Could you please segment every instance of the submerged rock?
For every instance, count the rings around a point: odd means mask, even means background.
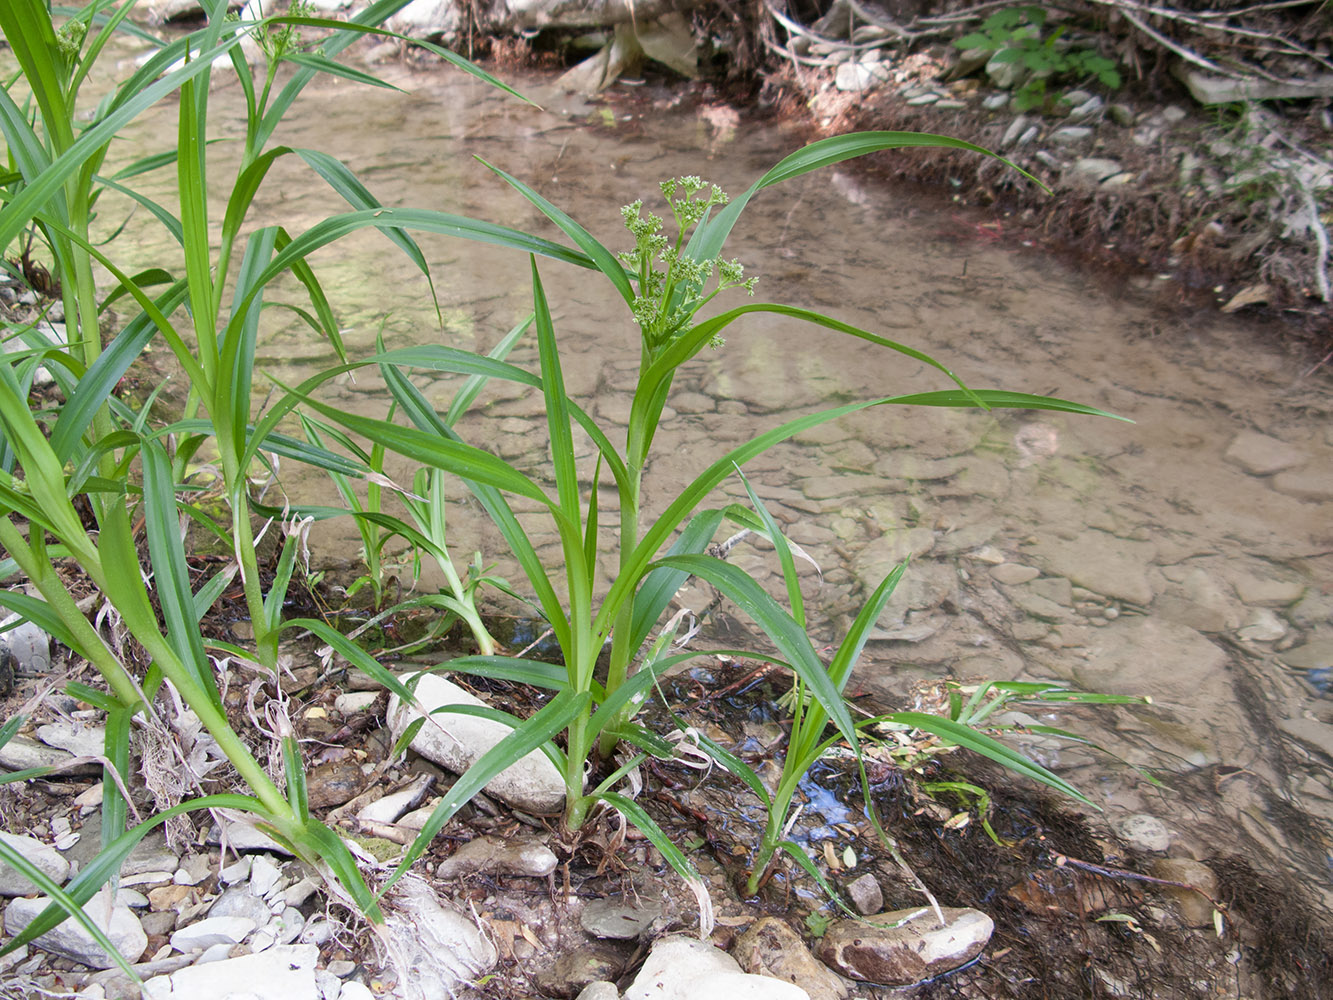
[[[890,986],[904,986],[937,976],[968,963],[978,956],[988,941],[994,929],[993,919],[980,911],[969,908],[944,908],[945,925],[939,926],[933,911],[928,908],[893,911],[869,917],[862,921],[839,920],[829,926],[819,946],[819,957],[837,972],[852,979]]]

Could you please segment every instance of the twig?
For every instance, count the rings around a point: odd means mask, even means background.
[[[1216,910],[1227,912],[1226,904],[1216,900],[1203,890],[1193,884],[1150,876],[1124,869],[1112,868],[1083,861],[1055,852],[1054,859],[1057,867],[1070,866],[1102,876],[1111,878],[1132,880],[1184,889],[1193,891],[1204,897]]]

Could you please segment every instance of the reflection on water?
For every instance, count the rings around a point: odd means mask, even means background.
[[[1328,901],[1333,703],[1324,696],[1333,659],[1333,435],[1327,379],[1307,375],[1257,330],[1215,315],[1162,317],[1128,287],[1105,287],[1050,257],[987,241],[946,211],[919,207],[916,196],[864,187],[851,172],[801,178],[755,199],[729,250],[759,276],[761,297],[811,308],[933,352],[973,385],[1061,395],[1132,417],[1134,424],[1059,415],[872,409],[811,432],[747,464],[746,473],[790,533],[824,568],[805,576],[822,634],[832,639],[891,565],[910,555],[913,561],[854,682],[883,700],[900,699],[913,681],[940,677],[1059,678],[1108,692],[1151,694],[1154,706],[1137,711],[1065,710],[1055,723],[1094,736],[1135,764],[1161,768],[1167,792],[1087,754],[1062,752],[1062,772],[1105,807],[1112,823],[1146,812],[1166,821],[1172,853],[1203,858],[1234,852],[1293,870]],[[605,115],[532,79],[521,84],[546,110],[532,109],[462,79],[387,68],[401,95],[330,82],[313,89],[278,139],[337,154],[386,202],[447,210],[547,233],[539,215],[472,158],[473,153],[519,176],[617,249],[623,245],[618,206],[654,194],[659,178],[694,172],[738,192],[794,144],[776,130],[747,126],[725,139],[696,108],[649,107],[607,128]],[[680,374],[649,472],[649,513],[729,446],[798,413],[850,398],[945,387],[938,374],[911,360],[772,317],[750,317]],[[435,342],[485,350],[531,308],[526,260],[486,247],[423,236],[445,321],[439,322],[425,282],[382,237],[363,235],[320,253],[314,265],[334,297],[352,355],[368,353],[381,330],[389,346]],[[622,302],[585,272],[542,263],[572,394],[611,428],[623,428],[639,352]],[[530,393],[497,385],[458,426],[464,436],[533,471],[543,467],[542,402]],[[262,370],[291,384],[334,359],[300,324],[270,310],[259,350]],[[286,162],[271,176],[256,210],[297,232],[334,209],[331,194]],[[451,528],[464,560],[474,547],[498,559],[500,541],[459,493]],[[368,372],[330,386],[326,399],[380,417],[388,406],[378,377]],[[172,145],[175,124],[165,112],[136,126],[131,157]],[[117,251],[137,245],[145,261],[165,252],[138,218]],[[332,563],[355,547],[349,528],[315,537]],[[733,557],[756,574],[771,571],[765,552],[740,545]],[[422,375],[428,397],[443,409],[456,383]],[[325,492],[323,484],[293,476],[285,484],[296,499]],[[511,359],[536,364],[531,344]]]

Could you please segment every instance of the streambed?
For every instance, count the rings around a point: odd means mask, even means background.
[[[1146,813],[1165,823],[1170,854],[1207,859],[1239,855],[1260,870],[1287,873],[1323,908],[1333,903],[1329,850],[1333,816],[1333,703],[1326,694],[1333,665],[1333,397],[1324,372],[1308,373],[1260,330],[1230,318],[1156,312],[1144,288],[1093,281],[1024,246],[995,242],[970,219],[920,195],[869,188],[848,170],[793,181],[755,200],[729,249],[759,278],[762,298],[804,306],[932,352],[972,385],[1060,395],[1126,415],[1134,424],[1053,415],[874,409],[779,446],[744,469],[760,495],[824,572],[806,575],[815,631],[831,642],[892,563],[914,558],[852,685],[882,705],[909,701],[916,684],[944,678],[1063,679],[1100,691],[1152,695],[1146,709],[1067,711],[1048,721],[1090,736],[1136,765],[1156,769],[1167,788],[1157,789],[1105,757],[1039,742],[1028,749],[1095,799],[1111,829]],[[545,232],[537,214],[470,157],[475,153],[529,183],[614,247],[620,246],[619,205],[653,196],[660,178],[695,172],[736,193],[796,143],[776,129],[741,123],[734,112],[664,91],[644,95],[631,110],[566,97],[538,78],[517,81],[543,112],[457,77],[388,64],[379,69],[407,94],[386,94],[337,82],[313,86],[278,138],[339,155],[385,203],[437,208]],[[945,386],[922,365],[775,319],[754,318],[729,330],[726,346],[681,370],[649,473],[646,508],[659,511],[679,485],[727,448],[784,419],[834,401]],[[526,264],[508,252],[424,238],[446,323],[441,331],[425,283],[383,239],[368,237],[333,248],[314,262],[335,300],[352,356],[368,354],[381,327],[390,346],[435,342],[487,348],[531,308]],[[572,394],[608,425],[622,427],[638,361],[636,335],[620,303],[578,271],[542,263]],[[499,388],[459,425],[461,434],[528,468],[542,467],[541,399]],[[264,330],[258,367],[289,384],[334,361],[294,323]],[[332,204],[319,182],[295,173],[273,177],[258,209],[295,231],[314,223]],[[498,540],[459,496],[451,530],[464,560],[474,547],[504,564]],[[388,404],[374,375],[334,385],[323,397],[354,411],[382,417]],[[351,535],[327,524],[313,538],[315,560],[353,577]],[[136,126],[140,155],[174,144],[174,118],[165,114]],[[322,483],[288,474],[283,485],[297,502],[328,491]],[[739,546],[731,557],[756,574],[773,567],[767,553]],[[452,384],[421,382],[434,402],[446,404]],[[681,600],[700,608],[709,595],[684,593]],[[530,363],[536,351],[521,347],[512,360]],[[142,240],[145,263],[163,251]]]

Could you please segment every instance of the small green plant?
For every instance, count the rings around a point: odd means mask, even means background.
[[[823,879],[803,847],[786,837],[792,801],[802,781],[814,764],[841,743],[857,763],[867,810],[877,831],[884,837],[873,809],[862,753],[866,735],[881,732],[921,731],[936,738],[930,750],[895,745],[890,757],[896,766],[912,769],[944,747],[964,747],[992,759],[1016,773],[1049,786],[1088,805],[1093,804],[1068,783],[1027,756],[1003,744],[983,729],[983,723],[1009,702],[1142,703],[1144,699],[1070,691],[1050,684],[982,684],[966,703],[951,686],[947,712],[897,712],[854,723],[842,694],[871,631],[907,567],[905,561],[891,572],[867,600],[825,667],[807,635],[804,606],[790,547],[748,482],[747,492],[776,550],[791,610],[786,612],[745,573],[713,556],[669,556],[663,563],[688,567],[692,574],[710,583],[749,614],[778,649],[781,657],[762,657],[791,670],[796,682],[791,697],[784,700],[792,714],[778,785],[770,791],[751,767],[709,738],[700,737],[700,747],[745,784],[764,806],[768,820],[751,866],[746,892],[755,894],[776,852],[785,852],[823,885]],[[984,816],[988,797],[983,790],[962,782],[938,789],[973,795],[980,802],[983,826],[994,836]],[[1031,727],[1035,731],[1079,740],[1075,735],[1048,727]]]
[[[284,228],[252,225],[249,212],[270,168],[282,156],[300,157],[355,217],[324,240],[374,225],[380,205],[341,162],[317,151],[270,145],[274,132],[308,83],[320,72],[374,85],[374,77],[334,61],[340,52],[408,2],[378,0],[346,23],[294,14],[249,23],[225,17],[226,0],[204,0],[205,27],[163,44],[129,22],[133,1],[94,0],[75,10],[53,8],[44,0],[6,0],[0,6],[0,28],[20,69],[0,87],[0,125],[5,161],[0,171],[0,251],[29,253],[35,237],[52,265],[48,289],[62,297],[69,343],[52,343],[34,323],[4,329],[0,373],[0,581],[22,573],[33,593],[0,589],[0,605],[35,623],[98,670],[106,689],[70,683],[68,693],[107,713],[102,851],[5,951],[41,935],[91,898],[148,830],[185,810],[223,808],[244,812],[296,854],[333,878],[374,923],[382,914],[342,839],[309,814],[300,750],[288,722],[277,720],[286,773],[276,783],[228,722],[210,654],[241,655],[274,673],[285,593],[296,567],[301,527],[285,524],[275,573],[266,587],[259,574],[251,478],[276,453],[357,474],[359,466],[251,420],[254,353],[266,288],[281,276],[294,276],[308,295],[296,314],[341,355],[343,346],[323,286]],[[248,787],[248,794],[201,796],[127,829],[131,720],[157,712],[168,688],[195,713]],[[190,388],[184,414],[165,428],[152,420],[153,395],[137,410],[114,394],[121,377],[155,338],[172,352]],[[230,65],[245,103],[242,153],[219,219],[207,126],[212,74]],[[179,249],[179,259],[129,274],[115,262],[116,240],[99,219],[113,193],[130,198],[160,224]],[[167,99],[178,107],[178,140],[171,149],[138,159],[107,176],[108,152],[129,123]],[[92,108],[80,92],[117,32],[129,32],[157,46],[156,52]],[[238,572],[254,631],[253,649],[206,643],[199,622]],[[182,543],[182,513],[221,538],[235,563],[195,587]],[[73,596],[90,583],[114,612],[114,640],[97,629]],[[217,471],[222,508],[187,502],[195,488],[190,471],[203,460]],[[28,392],[39,364],[53,373],[62,401],[48,412],[29,408]],[[162,168],[176,171],[176,200],[155,201],[133,187],[136,178]],[[260,80],[239,47],[256,34],[268,58]],[[438,214],[426,223],[456,234],[496,230]],[[395,229],[388,236],[425,273],[424,257],[410,237]],[[453,53],[433,47],[451,62],[503,86]],[[327,32],[318,43],[301,39],[302,26]],[[74,582],[63,569],[71,559],[87,579]],[[98,266],[108,275],[100,289],[93,279]]]
[[[759,190],[874,150],[917,144],[985,151],[954,139],[908,133],[862,133],[818,141],[787,157],[734,200],[696,178],[680,178],[661,185],[675,223],[673,236],[637,202],[623,211],[635,247],[618,258],[569,216],[507,173],[495,171],[549,217],[579,248],[562,259],[600,271],[621,295],[637,328],[641,361],[622,451],[565,390],[559,343],[535,259],[531,268],[538,369],[530,372],[502,361],[443,346],[388,350],[374,358],[408,427],[346,413],[313,397],[319,384],[346,369],[340,367],[306,381],[280,407],[303,404],[345,429],[414,461],[458,474],[505,537],[563,654],[563,667],[512,658],[472,656],[439,665],[444,669],[501,677],[552,689],[555,697],[527,721],[505,718],[515,731],[481,758],[451,787],[394,875],[403,873],[447,820],[494,776],[532,749],[540,748],[566,776],[565,824],[576,831],[601,803],[620,811],[646,833],[681,875],[699,885],[690,863],[618,784],[647,754],[670,755],[673,746],[634,721],[659,673],[692,654],[669,653],[674,624],[649,639],[676,591],[692,574],[709,581],[748,610],[780,650],[814,698],[802,720],[800,745],[790,753],[791,780],[771,800],[773,819],[761,850],[760,871],[782,843],[782,821],[797,780],[825,742],[824,725],[831,719],[841,738],[856,746],[856,729],[840,692],[866,634],[891,590],[888,580],[841,651],[833,680],[815,655],[801,625],[782,613],[755,582],[733,567],[702,555],[725,519],[780,539],[769,518],[737,506],[706,508],[709,493],[740,466],[780,441],[852,412],[878,405],[1014,407],[1102,413],[1077,403],[997,390],[971,390],[928,354],[811,311],[769,303],[741,305],[700,321],[697,312],[723,290],[754,288],[735,262],[723,263],[722,248],[745,205]],[[642,505],[642,479],[676,372],[738,320],[753,312],[775,312],[925,363],[955,382],[953,389],[854,402],[786,421],[714,460],[650,521]],[[509,463],[462,440],[450,421],[438,415],[401,369],[414,366],[525,385],[544,397],[553,493]],[[563,559],[557,566],[542,562],[508,498],[512,494],[547,516],[561,542]],[[310,628],[346,657],[373,667],[366,654],[324,623],[307,620],[290,624]],[[600,482],[608,476],[618,502],[618,525],[605,532]],[[580,471],[572,442],[575,425],[593,442],[596,459]],[[614,567],[614,582],[598,593],[598,566],[604,559]],[[386,212],[377,219],[392,226],[397,213]]]
[[[1063,41],[1064,25],[1043,38],[1047,14],[1039,5],[1001,9],[986,19],[979,32],[974,32],[953,41],[955,46],[963,50],[980,49],[995,52],[993,60],[1000,63],[1021,63],[1030,76],[1015,92],[1014,105],[1020,112],[1044,106],[1048,98],[1048,82],[1060,79],[1071,79],[1076,82],[1094,78],[1110,90],[1119,89],[1122,81],[1115,62],[1090,49],[1071,48]]]

